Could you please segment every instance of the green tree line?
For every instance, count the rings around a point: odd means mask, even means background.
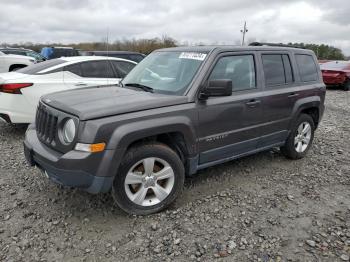
[[[148,54],[155,50],[160,48],[173,47],[178,46],[177,41],[172,38],[167,36],[163,36],[162,38],[138,39],[128,39],[116,40],[113,42],[107,44],[107,41],[93,42],[89,42],[75,43],[64,45],[60,43],[55,43],[45,44],[39,43],[23,42],[16,44],[10,44],[4,43],[0,44],[0,46],[17,47],[21,47],[31,49],[35,51],[40,52],[42,47],[49,46],[68,46],[87,51],[103,51],[107,50],[114,51],[133,51]]]
[[[123,51],[133,51],[140,52],[146,54],[150,53],[156,49],[170,47],[174,47],[180,45],[179,42],[172,38],[167,36],[164,36],[160,38],[140,39],[126,39],[116,40],[113,42],[107,44],[107,41],[91,42],[74,43],[67,45],[63,45],[59,43],[55,43],[45,44],[39,43],[23,42],[16,44],[10,44],[2,43],[1,46],[21,47],[28,48],[38,52],[40,52],[41,48],[45,46],[70,46],[79,49],[87,51],[101,51],[105,50],[116,51],[122,50]],[[346,59],[341,49],[329,45],[321,44],[293,43],[288,43],[288,45],[300,48],[310,49],[314,51],[317,56],[319,60],[342,60]],[[203,43],[199,43],[198,45],[203,45]]]
[[[319,60],[342,60],[346,59],[341,49],[328,45],[323,44],[317,45],[319,44],[314,44],[296,43],[289,43],[287,44],[295,47],[309,49],[314,51]]]

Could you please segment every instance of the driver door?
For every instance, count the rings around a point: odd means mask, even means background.
[[[200,101],[198,105],[199,111],[199,126],[198,131],[199,137],[200,165],[204,165],[208,163],[236,157],[252,151],[256,150],[260,133],[261,124],[263,123],[262,116],[261,91],[260,81],[257,81],[258,77],[256,63],[256,52],[246,52],[242,53],[225,53],[217,59],[216,63],[208,76],[207,80],[232,79],[233,91],[231,96],[215,97],[210,97],[204,101]]]

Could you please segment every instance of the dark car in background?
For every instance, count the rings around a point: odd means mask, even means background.
[[[19,55],[24,56],[28,56],[34,58],[37,62],[41,62],[46,60],[46,58],[40,54],[30,49],[19,48],[15,48],[8,47],[4,48],[0,48],[0,51],[5,54]]]
[[[324,63],[320,65],[322,73],[324,83],[328,86],[341,87],[346,91],[350,91],[350,61],[330,61]]]
[[[87,55],[105,56],[109,56],[112,57],[121,58],[133,61],[138,63],[144,59],[147,56],[141,53],[129,51],[86,51],[90,54]]]
[[[41,51],[41,55],[45,57],[47,59],[51,59],[63,57],[67,57],[78,56],[80,55],[77,49],[70,47],[43,47]]]

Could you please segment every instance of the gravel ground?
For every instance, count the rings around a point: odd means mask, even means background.
[[[331,89],[327,94],[327,106],[323,121],[315,136],[314,146],[306,158],[298,161],[287,160],[276,150],[259,154],[201,171],[197,176],[187,179],[183,195],[168,210],[158,214],[145,217],[127,215],[114,205],[110,195],[92,195],[76,190],[63,188],[50,182],[35,168],[31,168],[25,163],[22,147],[24,129],[17,129],[0,123],[0,260],[5,261],[159,261],[324,261],[349,261],[350,247],[350,93]]]

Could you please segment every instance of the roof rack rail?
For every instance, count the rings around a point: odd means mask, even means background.
[[[284,44],[280,43],[271,43],[257,42],[253,42],[248,45],[250,46],[268,46],[285,47],[295,48],[306,49],[302,47],[298,47],[291,45]]]

